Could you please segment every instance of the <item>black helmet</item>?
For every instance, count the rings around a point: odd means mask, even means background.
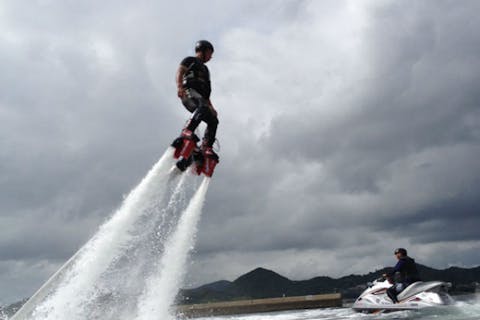
[[[407,256],[407,250],[403,248],[397,248],[396,250],[395,248],[394,254],[400,253],[404,256]]]
[[[199,52],[199,51],[203,52],[209,49],[213,52],[214,51],[214,47],[213,46],[209,41],[205,40],[200,40],[196,43],[195,48],[195,52]]]

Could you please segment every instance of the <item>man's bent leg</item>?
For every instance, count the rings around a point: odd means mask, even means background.
[[[190,132],[194,132],[200,123],[201,121],[201,114],[200,109],[202,108],[197,108],[194,113],[192,117],[188,122],[185,128],[186,129],[192,131]]]
[[[398,303],[396,288],[396,285],[392,285],[391,287],[387,289],[387,296],[391,299],[393,303]]]
[[[217,117],[216,117],[210,112],[209,111],[209,115],[206,120],[207,126],[205,133],[204,139],[206,144],[208,147],[212,147],[215,141],[216,137],[216,133],[218,125],[219,122]]]
[[[190,130],[190,131],[194,132],[196,128],[197,128],[201,121],[203,121],[207,122],[206,120],[210,111],[208,107],[207,102],[204,98],[200,99],[195,98],[194,100],[197,105],[196,109],[194,110],[193,114],[186,127],[186,129]]]
[[[198,126],[202,120],[207,124],[207,128],[205,132],[204,139],[206,145],[211,147],[215,141],[218,124],[218,119],[212,113],[210,109],[206,106],[202,106],[197,108],[194,113],[192,117],[185,128],[193,132]]]

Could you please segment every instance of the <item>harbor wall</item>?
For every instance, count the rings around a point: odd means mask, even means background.
[[[333,307],[342,307],[342,297],[340,293],[334,293],[332,294],[311,295],[303,296],[287,297],[247,300],[207,303],[203,304],[181,305],[177,306],[177,312],[187,317],[197,317],[241,314],[271,312],[287,310],[324,308]]]

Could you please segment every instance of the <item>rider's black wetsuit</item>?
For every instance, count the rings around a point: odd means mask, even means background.
[[[393,279],[398,273],[398,279],[396,279],[394,285],[391,286],[387,291],[388,296],[392,299],[393,302],[398,302],[397,295],[402,291],[409,285],[415,282],[420,281],[420,277],[415,263],[415,260],[407,256],[405,256],[400,258],[395,266],[391,272],[387,273],[387,276]]]
[[[187,68],[187,70],[183,78],[183,86],[186,90],[186,96],[182,100],[183,105],[191,112],[193,113],[192,117],[186,127],[190,131],[194,132],[202,120],[203,121],[208,124],[205,132],[204,141],[207,147],[211,147],[215,141],[215,139],[218,123],[218,118],[212,112],[209,106],[209,100],[211,92],[210,74],[207,67],[199,57],[188,57],[182,60],[181,65]]]

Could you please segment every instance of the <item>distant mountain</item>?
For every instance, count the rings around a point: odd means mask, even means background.
[[[363,275],[349,275],[336,279],[323,276],[301,281],[293,281],[270,270],[258,268],[241,276],[232,282],[223,280],[192,289],[182,289],[178,296],[178,303],[197,303],[246,299],[250,299],[317,294],[339,292],[346,298],[355,298],[365,289],[366,283],[375,279],[387,272],[390,268],[385,268]],[[476,283],[480,282],[480,267],[470,269],[454,267],[443,270],[439,270],[421,265],[417,265],[423,281],[438,280],[452,282],[452,293],[466,292],[474,292]]]
[[[277,296],[279,292],[283,292],[291,286],[292,281],[272,271],[262,268],[258,268],[246,274],[241,276],[233,282],[233,286],[243,295],[253,298],[257,298]]]

